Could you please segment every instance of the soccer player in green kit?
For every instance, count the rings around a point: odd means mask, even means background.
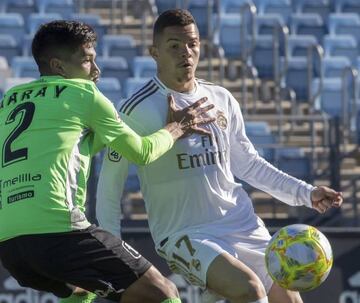
[[[164,121],[164,128],[146,137],[140,137],[122,122],[110,101],[100,93],[95,84],[99,77],[100,72],[95,62],[96,35],[90,26],[74,21],[54,21],[41,26],[33,39],[32,51],[41,75],[41,79],[9,89],[0,104],[0,258],[3,264],[22,286],[53,293],[61,298],[69,298],[61,302],[90,302],[95,294],[116,302],[129,303],[134,302],[161,303],[180,302],[176,287],[135,250],[126,243],[107,232],[88,222],[84,214],[87,182],[91,156],[107,145],[129,160],[137,164],[146,164],[155,160],[171,148],[175,140],[191,132],[207,133],[199,125],[214,121],[205,114],[213,105],[201,106],[207,100],[203,98],[190,107],[181,110],[176,108],[170,95],[168,121]],[[92,292],[82,297],[78,296],[84,290]]]

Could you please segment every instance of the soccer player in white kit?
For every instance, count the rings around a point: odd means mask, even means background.
[[[167,120],[167,98],[170,93],[177,107],[182,108],[205,96],[215,107],[209,113],[217,121],[204,127],[211,132],[212,136],[192,135],[178,141],[170,152],[148,166],[138,168],[138,173],[148,215],[149,226],[158,254],[166,260],[171,270],[182,275],[190,283],[217,294],[233,303],[267,302],[276,303],[302,303],[299,293],[283,289],[273,283],[266,270],[264,259],[264,252],[270,236],[262,220],[255,214],[251,200],[240,184],[234,182],[234,175],[290,205],[313,207],[321,213],[332,207],[341,207],[342,194],[324,186],[315,187],[282,172],[260,157],[247,137],[239,104],[227,89],[195,78],[200,51],[199,33],[194,19],[187,10],[168,10],[160,15],[154,25],[153,42],[149,52],[157,63],[157,75],[119,106],[120,117],[141,135],[146,135],[162,127]],[[120,233],[120,200],[127,174],[129,162],[110,149],[104,160],[97,191],[97,217],[101,226],[116,234]]]

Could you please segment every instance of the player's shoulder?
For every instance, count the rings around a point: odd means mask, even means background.
[[[93,81],[89,80],[82,79],[78,78],[73,78],[75,79],[59,79],[57,83],[65,85],[75,90],[80,90],[85,91],[91,93],[95,93],[99,92],[99,91],[96,85]]]
[[[159,83],[153,78],[151,78],[142,83],[135,89],[129,94],[129,96],[121,100],[118,104],[117,108],[120,114],[129,116],[137,109],[141,108],[145,104],[150,104],[149,100],[153,100],[156,95],[161,89]]]
[[[197,83],[201,86],[209,86],[213,87],[218,86],[218,85],[212,82],[208,81],[204,79],[198,78],[196,78]]]
[[[230,92],[224,87],[215,83],[208,81],[204,79],[201,79],[197,78],[196,80],[199,86],[209,88],[207,89],[214,90],[228,94],[230,94]]]

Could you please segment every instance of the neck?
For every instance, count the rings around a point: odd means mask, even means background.
[[[176,91],[182,93],[191,92],[195,87],[195,78],[192,78],[188,80],[169,79],[169,77],[164,77],[160,74],[158,72],[157,76],[161,81],[161,82],[165,84],[166,87],[174,91]]]

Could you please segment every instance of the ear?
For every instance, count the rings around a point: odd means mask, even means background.
[[[49,62],[49,66],[52,73],[52,74],[56,75],[60,75],[65,77],[66,75],[66,73],[63,64],[62,60],[61,60],[57,58],[51,58]]]
[[[157,48],[153,45],[148,48],[150,49],[148,49],[150,54],[155,61],[157,61],[158,57],[158,52]]]

